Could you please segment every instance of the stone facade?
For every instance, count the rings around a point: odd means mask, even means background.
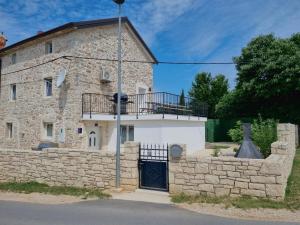
[[[18,181],[16,182],[36,181],[50,185],[67,186],[85,187],[109,189],[115,187],[115,154],[110,151],[88,151],[84,150],[64,149],[46,149],[42,151],[8,150],[0,149],[0,182]],[[135,190],[138,186],[138,174],[137,163],[139,146],[137,143],[129,142],[122,145],[121,152],[121,187],[127,190]]]
[[[239,196],[246,195],[258,197],[266,197],[277,200],[284,198],[287,180],[291,170],[295,153],[296,145],[295,125],[289,124],[279,124],[277,129],[278,131],[278,141],[272,144],[272,153],[267,159],[241,159],[230,157],[206,157],[188,156],[184,153],[180,159],[171,159],[169,166],[170,170],[169,175],[170,193],[178,193],[182,192],[194,195],[197,194],[205,194],[213,196],[224,196],[222,195]]]
[[[117,25],[112,25],[103,26],[67,31],[57,34],[53,34],[37,40],[15,50],[13,49],[4,55],[0,55],[2,62],[2,69],[0,105],[0,147],[8,149],[29,149],[37,145],[40,141],[45,139],[43,123],[53,123],[54,129],[54,135],[51,141],[58,142],[60,130],[64,130],[65,141],[59,143],[59,147],[77,149],[85,149],[87,145],[87,136],[85,130],[85,123],[81,120],[82,94],[87,93],[112,94],[116,92],[117,63],[113,61],[90,60],[71,58],[71,60],[61,58],[57,60],[31,69],[18,72],[13,72],[29,67],[66,55],[92,57],[107,59],[117,59]],[[123,92],[136,95],[137,85],[141,84],[151,89],[153,76],[152,63],[144,63],[124,62],[122,67],[123,71]],[[123,60],[139,60],[151,62],[152,60],[147,52],[130,28],[124,23],[123,28]],[[45,98],[44,78],[53,78],[53,95]],[[58,72],[63,69],[67,69],[66,81],[60,89],[56,87]],[[110,72],[112,83],[100,83],[101,68]],[[10,100],[10,84],[16,84],[17,100]],[[45,43],[52,40],[53,54],[45,54],[45,44]],[[8,138],[6,124],[13,123],[13,133],[12,138]],[[11,56],[15,52],[17,56],[17,64],[11,64]],[[83,134],[77,134],[77,128],[83,128]]]

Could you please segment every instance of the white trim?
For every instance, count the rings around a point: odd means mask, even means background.
[[[208,118],[204,117],[189,116],[181,115],[176,116],[178,115],[167,114],[163,115],[164,114],[149,114],[145,115],[139,115],[138,117],[135,115],[121,115],[122,121],[126,121],[145,120],[170,120],[181,121],[185,121],[198,122],[196,121],[202,122],[206,122]],[[116,120],[116,116],[114,115],[96,114],[92,114],[92,118],[90,118],[90,114],[86,112],[83,116],[82,120],[99,121],[112,121]]]

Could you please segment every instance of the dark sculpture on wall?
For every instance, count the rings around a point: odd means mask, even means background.
[[[252,141],[251,136],[251,124],[249,123],[245,123],[243,124],[243,128],[244,136],[243,141],[240,147],[235,156],[235,157],[240,158],[246,158],[259,159],[263,159],[263,155],[261,153],[257,148]]]

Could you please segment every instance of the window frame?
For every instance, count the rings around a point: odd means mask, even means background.
[[[43,133],[44,139],[49,140],[53,140],[54,136],[54,123],[50,122],[43,122]],[[48,136],[48,126],[51,125],[52,127],[52,131],[51,129],[52,136]]]
[[[10,95],[9,100],[12,101],[16,101],[17,99],[17,85],[15,84],[10,84]]]
[[[120,133],[121,144],[125,144],[123,143],[130,141],[134,141],[134,132],[135,134],[134,129],[135,131],[134,125],[121,125],[121,134]],[[126,129],[125,137],[125,139],[123,135],[124,133],[122,131],[122,129],[126,128],[124,129]],[[130,133],[130,129],[134,130],[133,131],[133,133],[132,138],[129,137],[131,137]]]
[[[11,139],[13,138],[13,123],[11,122],[7,122],[6,125],[6,138]]]
[[[45,43],[45,54],[52,54],[53,52],[53,42],[51,41],[49,41]]]
[[[13,65],[17,63],[17,54],[15,53],[14,52],[11,56],[11,64]]]
[[[50,76],[49,78],[44,78],[44,97],[48,97],[48,98],[53,96],[53,80]],[[51,93],[52,94],[48,95],[48,88],[47,84],[49,84],[49,82],[51,79]]]

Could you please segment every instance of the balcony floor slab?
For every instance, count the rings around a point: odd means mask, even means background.
[[[137,115],[130,114],[132,115],[126,115],[122,114],[121,116],[121,120],[124,121],[148,120],[147,121],[151,120],[155,121],[160,120],[169,120],[178,121],[205,122],[207,121],[207,118],[205,117],[189,116],[183,115],[163,114],[147,114],[143,115],[141,114],[137,116]],[[83,114],[82,119],[84,121],[115,121],[117,117],[116,115],[99,114],[95,113],[89,114],[90,113],[87,113]]]

